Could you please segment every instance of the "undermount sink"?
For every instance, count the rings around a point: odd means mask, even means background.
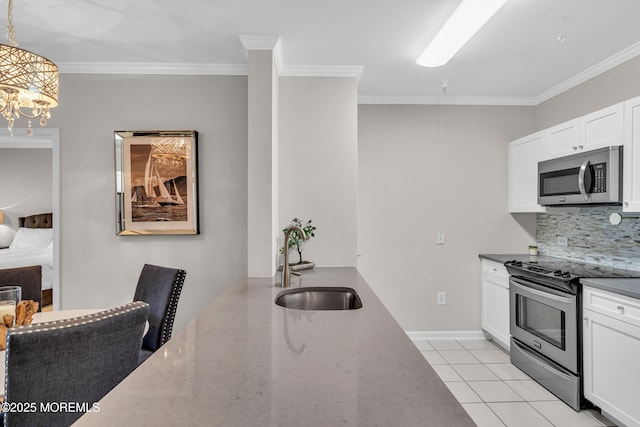
[[[286,289],[278,294],[275,300],[275,304],[287,308],[303,310],[350,310],[362,308],[362,303],[360,298],[354,289],[346,287],[304,287],[302,288]]]

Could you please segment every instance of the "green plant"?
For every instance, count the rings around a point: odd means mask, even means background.
[[[283,233],[284,232],[293,225],[300,227],[305,233],[307,242],[311,237],[315,237],[315,233],[316,227],[312,224],[312,220],[310,219],[303,225],[303,221],[297,218],[293,218],[289,225],[283,229]],[[295,246],[299,256],[299,261],[300,265],[303,261],[302,254],[304,244],[304,240],[302,240],[300,234],[297,230],[293,230],[289,235],[287,249],[290,249]],[[284,253],[284,246],[280,249],[280,253]]]

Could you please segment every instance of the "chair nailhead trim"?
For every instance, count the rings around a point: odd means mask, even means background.
[[[167,312],[167,316],[165,316],[165,320],[162,325],[161,333],[160,346],[165,344],[171,337],[172,333],[174,320],[177,309],[178,300],[186,277],[186,270],[178,270],[176,278],[169,301]]]
[[[10,346],[10,342],[9,338],[13,335],[17,335],[30,334],[36,332],[50,331],[70,327],[88,324],[101,320],[112,317],[118,314],[132,311],[148,305],[140,301],[136,301],[122,306],[109,309],[95,313],[74,318],[15,327],[7,330],[6,352],[9,352]],[[6,374],[9,370],[8,361],[8,353],[5,353],[5,377],[4,390],[6,393],[8,378]]]

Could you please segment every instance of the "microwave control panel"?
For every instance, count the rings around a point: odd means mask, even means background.
[[[592,166],[593,174],[593,188],[591,193],[602,193],[606,192],[606,163],[599,163]]]

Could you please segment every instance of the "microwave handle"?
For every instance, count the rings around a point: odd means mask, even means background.
[[[587,174],[588,168],[590,161],[586,159],[581,166],[578,177],[578,184],[580,192],[584,198],[585,202],[589,200],[589,195],[586,190],[585,181],[585,175]],[[588,178],[589,182],[589,188],[591,179],[589,174]]]

